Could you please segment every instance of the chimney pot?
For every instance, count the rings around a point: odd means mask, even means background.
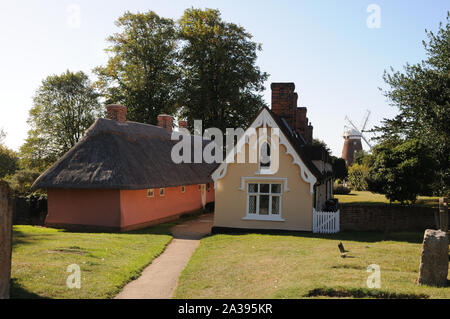
[[[111,104],[106,106],[107,112],[107,118],[112,120],[116,120],[118,122],[122,123],[126,122],[127,107],[119,104]]]
[[[170,133],[172,132],[173,122],[173,118],[171,115],[163,114],[159,114],[157,118],[159,128],[160,127],[166,129],[166,131]]]
[[[179,128],[183,128],[187,129],[188,123],[186,120],[179,120],[178,122],[178,126]]]

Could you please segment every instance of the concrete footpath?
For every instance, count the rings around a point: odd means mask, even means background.
[[[166,248],[164,252],[145,268],[139,278],[127,284],[119,294],[114,298],[119,299],[164,299],[172,297],[178,282],[178,277],[187,264],[192,254],[198,246],[201,238],[210,233],[213,222],[213,214],[200,215],[196,220],[191,220],[175,226],[171,230],[174,238]]]

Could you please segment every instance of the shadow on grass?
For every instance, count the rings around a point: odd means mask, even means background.
[[[10,298],[13,299],[51,299],[49,298],[43,297],[39,295],[29,291],[19,284],[15,278],[12,278],[10,284]]]
[[[149,226],[144,228],[133,230],[126,231],[122,231],[116,228],[108,228],[96,226],[71,225],[56,227],[50,227],[54,229],[59,229],[63,232],[68,233],[100,233],[123,234],[130,235],[137,234],[141,235],[144,234],[167,235],[171,235],[170,228],[178,224],[182,223],[199,218],[200,216],[211,213],[201,211],[201,213],[190,213],[183,215],[179,218],[175,220],[164,223]]]
[[[430,296],[423,294],[411,294],[390,292],[377,289],[357,288],[317,288],[309,291],[304,297],[320,297],[318,296],[345,298],[365,298],[388,299],[425,299]]]
[[[317,234],[309,232],[305,232],[297,231],[299,232],[280,230],[243,230],[234,229],[227,231],[218,231],[213,234],[242,235],[254,234],[272,236],[274,235],[279,236],[290,236],[308,238],[316,238],[334,240],[345,241],[368,242],[370,243],[384,241],[392,241],[405,242],[419,244],[423,242],[423,231],[416,231],[394,232],[390,233],[386,232],[363,232],[347,231],[334,234]]]
[[[13,248],[18,245],[25,245],[36,244],[36,242],[44,240],[52,240],[54,236],[58,235],[57,234],[43,233],[29,233],[18,230],[13,228],[12,239],[12,246]]]
[[[326,287],[317,288],[310,290],[305,294],[301,288],[294,288],[281,289],[275,293],[274,298],[284,298],[295,299],[308,297],[311,298],[317,297],[334,298],[355,298],[359,299],[363,298],[382,299],[426,299],[430,297],[425,294],[403,293],[399,293],[377,289],[359,288],[354,288],[338,287],[334,288]]]

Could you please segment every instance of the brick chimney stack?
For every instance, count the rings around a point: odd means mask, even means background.
[[[307,116],[306,118],[307,111],[307,107],[297,107],[298,100],[298,96],[295,92],[295,87],[294,83],[271,83],[272,95],[272,111],[280,117],[285,119],[289,126],[305,139],[306,143],[312,143],[312,130],[313,128],[309,123]]]
[[[172,132],[173,124],[173,118],[171,115],[163,114],[159,114],[157,118],[159,128],[160,127],[166,129],[166,131],[170,133]]]
[[[126,122],[127,107],[117,104],[106,105],[107,113],[107,118],[112,120],[116,120],[117,122],[124,123]]]
[[[295,112],[298,95],[294,92],[295,88],[295,83],[271,83],[272,97],[272,111],[280,117],[284,118],[290,127],[294,129],[295,121]]]

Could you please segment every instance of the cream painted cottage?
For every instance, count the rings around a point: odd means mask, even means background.
[[[297,106],[298,97],[293,83],[272,83],[272,109],[262,108],[228,157],[212,174],[215,187],[215,208],[213,233],[239,229],[278,230],[311,231],[318,226],[316,212],[324,210],[326,201],[332,198],[332,167],[329,155],[322,145],[313,144],[312,133],[313,129],[306,116],[306,108]]]

